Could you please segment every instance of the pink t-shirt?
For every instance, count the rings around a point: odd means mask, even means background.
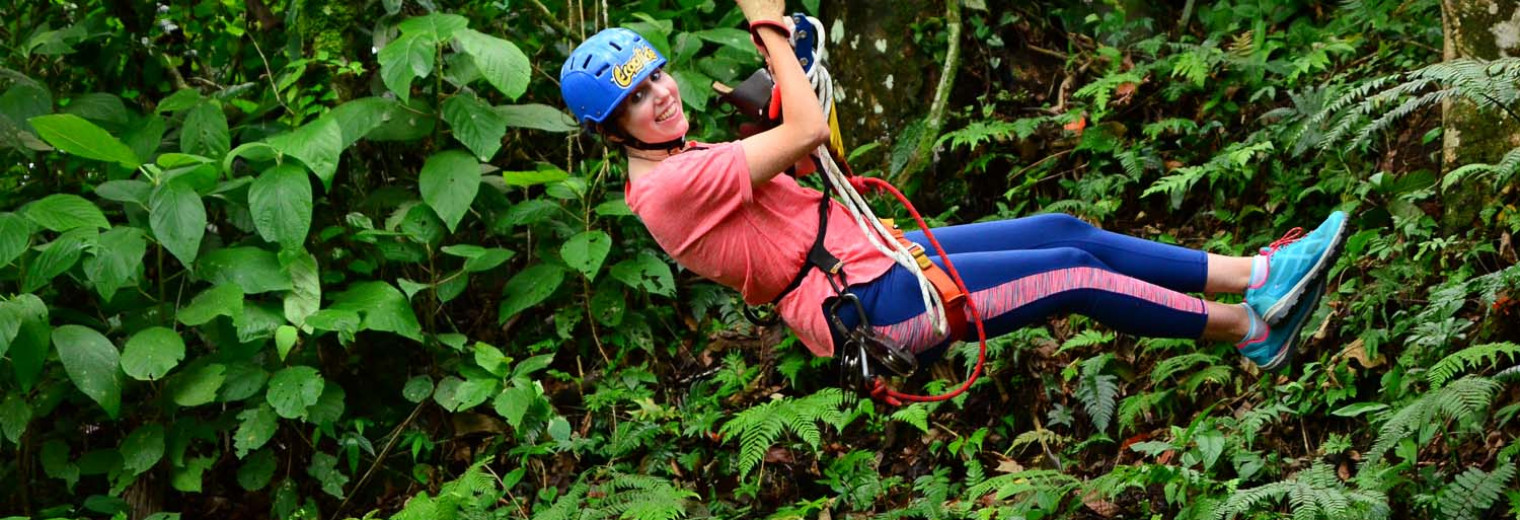
[[[736,141],[687,151],[665,160],[626,186],[627,202],[647,227],[659,245],[682,266],[710,280],[738,290],[748,304],[767,304],[785,288],[801,268],[818,232],[819,191],[802,187],[790,176],[778,175],[762,185],[753,187],[742,146]],[[824,300],[835,294],[819,270],[813,269],[799,286],[777,305],[783,319],[814,355],[832,356],[835,347],[821,307]],[[844,274],[852,284],[868,282],[888,271],[893,261],[870,244],[849,213],[838,202],[832,202],[824,246],[844,263]]]

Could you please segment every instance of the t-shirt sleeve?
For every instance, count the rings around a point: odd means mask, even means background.
[[[731,200],[736,194],[741,202],[748,203],[753,199],[753,188],[743,148],[739,143],[734,142],[685,153],[691,154],[675,165],[679,171],[667,172],[662,183],[672,196],[680,197],[689,202]]]

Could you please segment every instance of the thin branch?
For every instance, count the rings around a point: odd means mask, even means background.
[[[567,38],[573,35],[571,28],[562,22],[539,0],[531,0],[531,3],[543,14],[546,21],[558,31]]]
[[[377,468],[381,465],[400,437],[400,433],[415,419],[420,411],[428,401],[424,400],[417,405],[407,418],[395,427],[391,433],[390,439],[355,486],[344,498],[343,502],[332,513],[329,520],[336,520],[351,500],[364,486]]]
[[[944,114],[959,66],[960,58],[960,46],[962,24],[959,0],[947,0],[946,22],[948,33],[948,48],[925,128],[921,133],[914,153],[893,182],[900,185],[920,171],[928,161],[934,144],[944,123]]]
[[[268,80],[273,94],[277,102],[292,116],[296,115],[294,111],[289,107],[281,97],[270,66],[266,56],[262,51],[257,39],[249,33],[249,37],[253,43],[257,52],[261,59],[266,72],[266,77]]]

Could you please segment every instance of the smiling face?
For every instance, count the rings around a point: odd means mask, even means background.
[[[685,117],[677,83],[660,68],[652,72],[624,101],[615,123],[630,136],[645,143],[660,143],[680,139],[687,133],[690,124]]]

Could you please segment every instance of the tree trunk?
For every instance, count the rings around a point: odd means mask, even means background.
[[[1495,0],[1442,0],[1442,13],[1444,40],[1444,60],[1465,58],[1487,60],[1520,55],[1520,2]],[[1443,167],[1447,172],[1470,163],[1497,163],[1507,151],[1520,145],[1520,122],[1500,111],[1481,110],[1472,103],[1464,100],[1448,101],[1442,105],[1443,131]],[[1478,211],[1489,202],[1494,191],[1480,182],[1469,182],[1453,187],[1442,195],[1444,210],[1441,227],[1449,232],[1471,229]]]
[[[943,14],[943,3],[929,0],[847,0],[842,3],[825,5],[821,15],[828,41],[829,69],[835,80],[836,103],[846,150],[876,140],[894,143],[909,124],[924,117],[929,112],[940,66],[913,41],[914,25]]]

